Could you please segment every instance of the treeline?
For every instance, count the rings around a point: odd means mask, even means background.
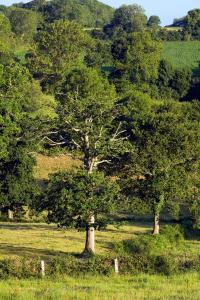
[[[153,29],[146,30],[147,19],[142,8],[136,5],[123,6],[116,10],[109,24],[105,25],[103,31],[94,30],[90,34],[82,28],[80,24],[63,19],[44,23],[32,31],[31,45],[23,62],[14,54],[16,40],[26,38],[24,31],[19,33],[12,23],[12,8],[0,16],[0,166],[0,210],[22,211],[24,205],[37,212],[47,211],[47,221],[56,223],[60,226],[86,228],[85,252],[95,251],[94,230],[110,220],[110,213],[121,212],[129,214],[152,214],[154,223],[153,234],[159,234],[161,212],[179,219],[182,207],[187,211],[187,216],[194,226],[199,226],[200,219],[199,202],[200,138],[200,104],[199,100],[182,101],[190,88],[191,70],[185,69],[175,69],[161,58],[162,43],[155,38]],[[33,177],[34,153],[42,151],[51,151],[55,148],[63,153],[67,153],[82,161],[82,167],[70,171],[55,173],[42,188]],[[25,19],[20,19],[23,25],[27,25]]]

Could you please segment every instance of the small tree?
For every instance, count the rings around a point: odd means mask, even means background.
[[[23,212],[22,206],[29,206],[31,202],[35,200],[39,193],[39,188],[33,174],[33,168],[36,164],[34,157],[27,153],[27,147],[18,145],[19,144],[13,144],[9,150],[9,156],[5,159],[0,160],[0,208],[3,209],[7,208],[9,210],[15,213]]]
[[[41,202],[42,208],[48,211],[48,218],[49,222],[54,222],[62,226],[81,228],[85,227],[86,229],[85,252],[95,252],[95,239],[94,235],[95,227],[98,226],[98,220],[100,220],[103,214],[108,216],[109,213],[114,210],[117,202],[119,191],[118,185],[108,178],[104,177],[103,173],[95,172],[90,174],[85,170],[73,170],[75,171],[58,173],[52,176],[48,184],[45,200]]]
[[[147,24],[148,27],[155,29],[160,27],[161,21],[159,17],[160,16],[153,15],[149,17]]]
[[[136,4],[132,4],[134,5],[123,5],[115,11],[113,18],[110,24],[106,25],[104,28],[104,32],[108,35],[112,37],[117,35],[120,34],[120,35],[124,33],[138,32],[143,31],[145,27],[147,22],[147,18],[145,14],[144,13],[144,9],[140,6]]]

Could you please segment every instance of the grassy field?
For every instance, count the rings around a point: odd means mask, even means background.
[[[200,76],[200,72],[198,66],[200,62],[200,41],[187,41],[181,42],[178,41],[174,42],[165,42],[164,45],[162,53],[162,58],[163,58],[172,63],[173,66],[179,68],[184,67],[188,67],[192,69],[195,76]]]
[[[30,300],[34,299],[43,300],[101,300],[153,300],[200,300],[200,288],[199,290],[200,276],[196,273],[189,273],[191,274],[167,277],[161,276],[152,276],[144,275],[132,276],[88,277],[79,278],[79,280],[69,277],[60,278],[56,280],[10,280],[0,282],[0,300]]]
[[[82,299],[100,300],[107,299],[132,299],[139,300],[143,299],[150,300],[184,300],[200,300],[200,291],[199,287],[200,279],[200,274],[194,273],[188,273],[184,275],[166,277],[157,275],[144,275],[122,276],[112,275],[108,277],[93,277],[91,276],[75,278],[66,276],[53,279],[44,279],[20,280],[12,279],[4,281],[0,281],[0,299],[10,300],[41,299],[55,300]],[[11,223],[2,222],[0,225],[0,259],[19,257],[35,257],[47,259],[49,257],[60,255],[64,255],[68,253],[75,254],[79,253],[83,250],[84,244],[85,233],[74,230],[69,230],[59,229],[54,225],[41,224]],[[105,254],[112,252],[112,244],[123,240],[133,238],[139,234],[151,232],[151,223],[141,223],[133,222],[122,226],[118,228],[112,225],[105,230],[96,232],[96,250],[98,254]],[[181,249],[182,253],[173,253],[176,255],[183,254],[188,255],[200,253],[200,240],[187,240],[183,248]]]
[[[0,223],[0,259],[8,257],[23,256],[32,257],[37,256],[45,258],[53,255],[69,253],[80,253],[84,247],[85,231],[70,230],[58,229],[57,226],[44,224],[30,224],[22,223],[24,224],[12,223]],[[135,223],[131,225],[125,225],[119,228],[110,225],[105,231],[96,231],[96,250],[98,254],[104,254],[111,251],[111,243],[120,241],[124,239],[130,239],[139,233],[150,232],[151,228],[149,223],[143,224],[144,225]]]
[[[20,256],[27,257],[37,257],[46,258],[49,256],[53,256],[63,254],[77,254],[81,253],[84,247],[85,231],[78,231],[74,229],[68,230],[57,228],[56,225],[21,223],[12,223],[0,222],[0,259]],[[106,254],[111,252],[113,243],[133,238],[139,234],[144,233],[151,233],[152,227],[150,223],[142,223],[134,222],[119,227],[119,228],[113,225],[109,225],[105,230],[100,231],[96,231],[96,250],[97,254]],[[200,253],[200,237],[193,240],[186,240],[184,245],[175,255],[183,254],[187,255],[198,254]]]

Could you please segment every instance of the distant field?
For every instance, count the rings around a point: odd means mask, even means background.
[[[71,156],[62,154],[63,155],[51,156],[47,156],[39,154],[36,157],[37,164],[34,170],[34,172],[36,179],[43,180],[48,179],[49,174],[54,173],[58,171],[69,170],[75,167],[76,167],[80,166],[81,162],[72,158]]]
[[[164,43],[164,47],[162,53],[162,58],[163,58],[172,63],[173,66],[179,68],[184,67],[188,67],[192,69],[195,76],[200,76],[200,71],[198,67],[198,66],[200,62],[200,41],[184,41],[182,42],[179,41],[175,42],[166,42]]]

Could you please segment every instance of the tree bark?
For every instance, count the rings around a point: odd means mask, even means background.
[[[155,215],[154,218],[154,224],[153,235],[158,235],[160,232],[160,222],[159,215]]]
[[[95,253],[95,230],[94,226],[95,220],[94,216],[91,216],[89,224],[86,227],[86,236],[85,247],[84,252],[87,253]]]

